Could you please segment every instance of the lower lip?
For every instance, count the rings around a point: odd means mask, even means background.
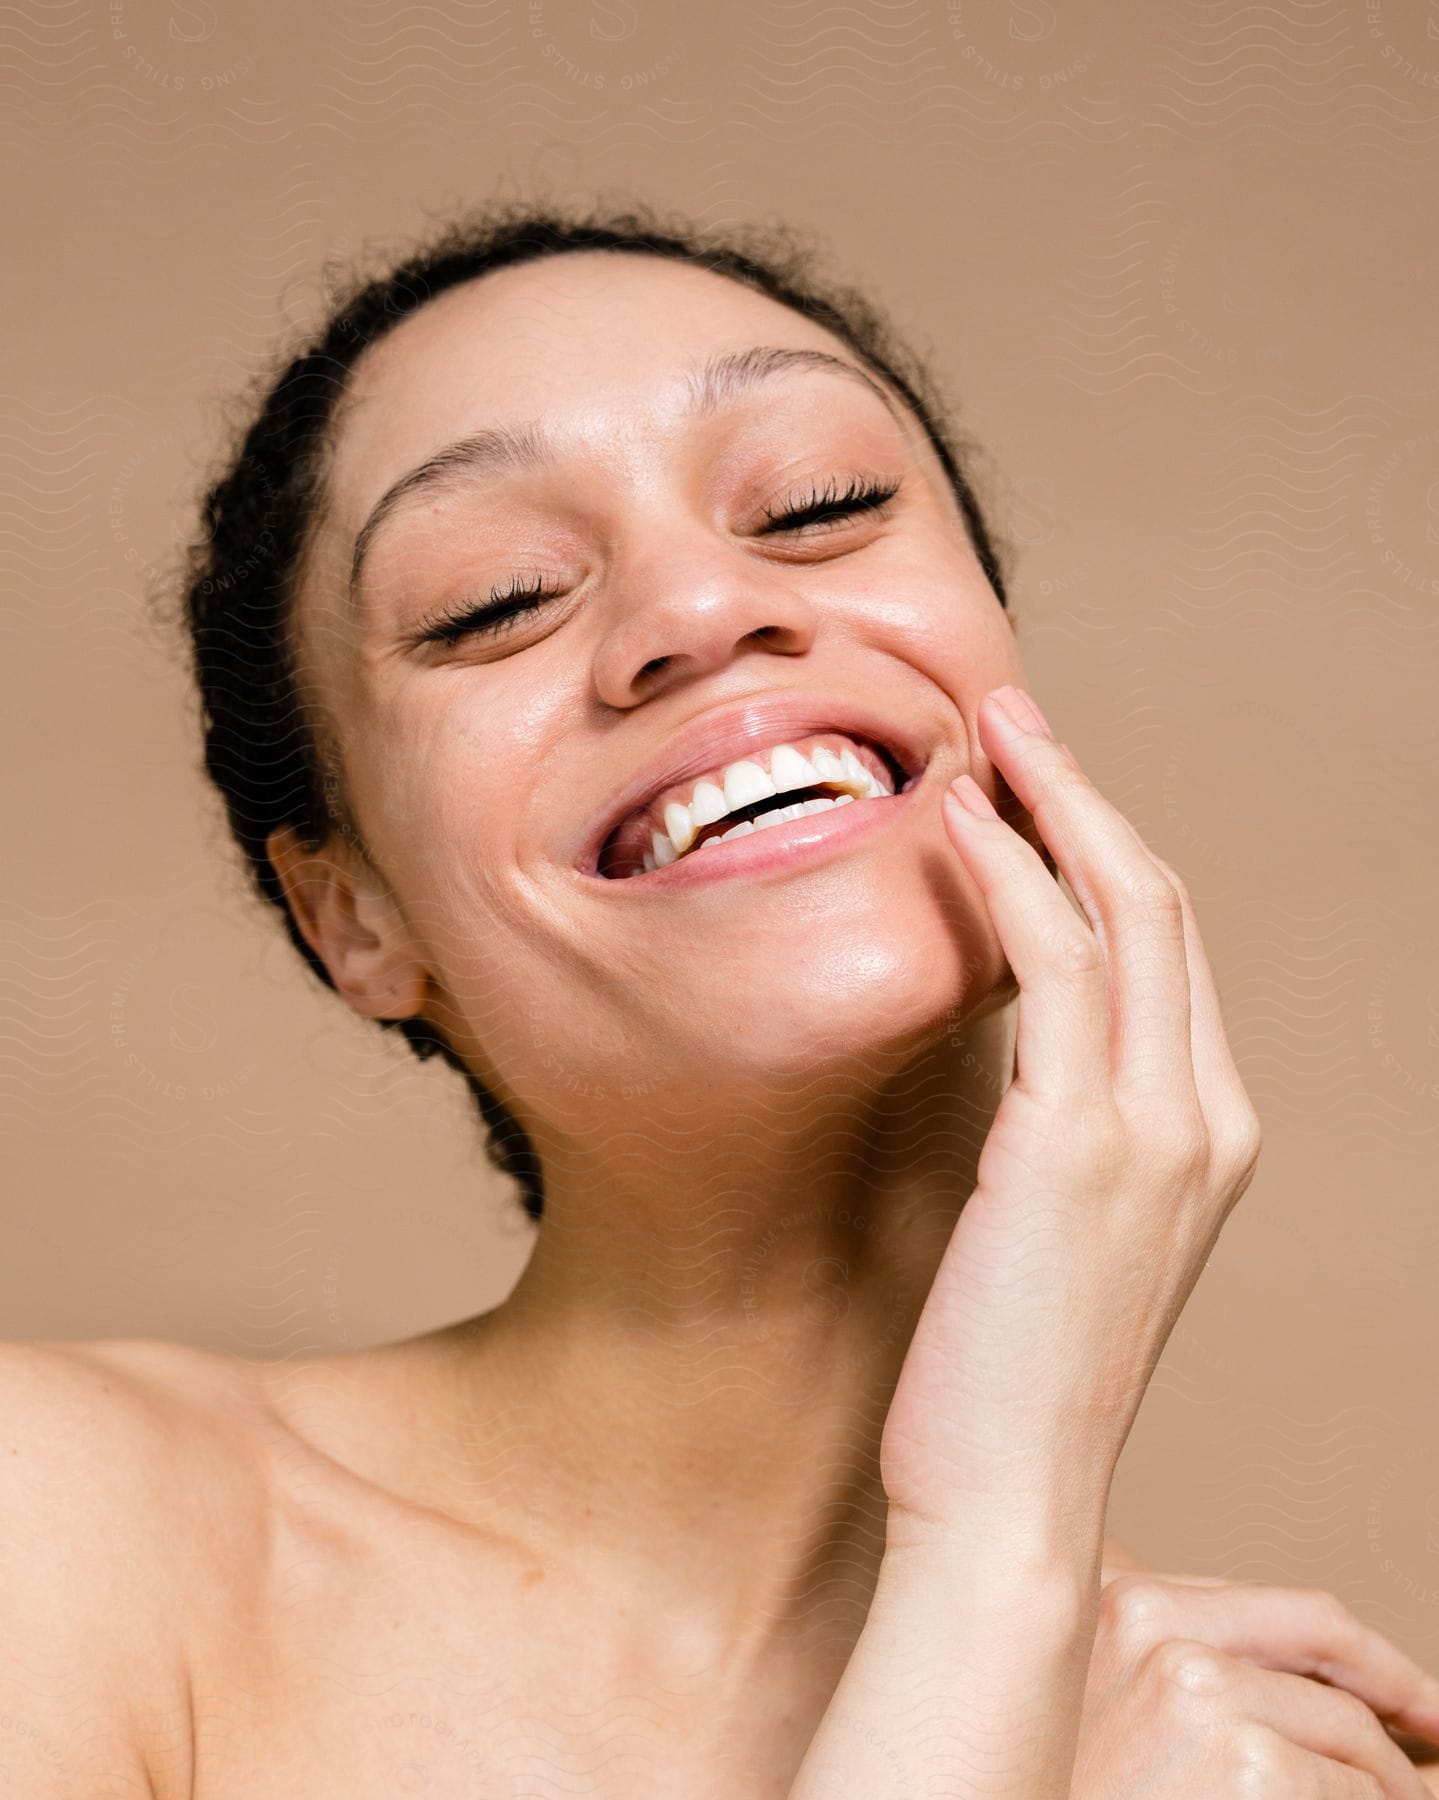
[[[907,815],[920,775],[906,789],[892,796],[860,800],[710,845],[655,870],[607,882],[611,887],[660,892],[705,885],[718,881],[788,871],[815,864],[847,851]]]

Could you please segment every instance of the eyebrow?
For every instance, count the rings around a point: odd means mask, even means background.
[[[398,479],[385,492],[370,511],[356,537],[351,559],[349,602],[356,605],[365,558],[385,522],[416,495],[449,490],[513,470],[537,468],[555,462],[556,450],[541,421],[535,420],[512,426],[487,428],[443,447]],[[902,426],[901,416],[889,394],[858,364],[819,350],[758,346],[746,350],[716,354],[688,373],[691,400],[685,417],[709,416],[762,383],[800,370],[835,375],[858,383],[877,396]]]

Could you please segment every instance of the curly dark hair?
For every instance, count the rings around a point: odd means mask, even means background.
[[[977,450],[955,434],[929,372],[862,293],[815,278],[815,254],[794,227],[775,223],[716,232],[634,201],[580,211],[564,206],[505,201],[486,204],[440,226],[377,274],[324,266],[328,315],[297,355],[286,350],[247,406],[249,420],[202,501],[202,533],[187,552],[183,577],[183,613],[201,708],[205,771],[224,799],[230,827],[262,897],[282,911],[290,937],[315,976],[332,989],[333,981],[297,926],[266,848],[270,833],[285,824],[312,851],[337,834],[364,848],[345,795],[339,751],[322,717],[307,720],[291,631],[293,609],[325,494],[332,430],[350,373],[365,350],[443,291],[496,270],[570,252],[605,249],[685,261],[744,284],[826,327],[909,405],[941,461],[981,565],[1002,606],[1007,601],[998,547],[960,462]],[[438,1055],[464,1076],[488,1130],[487,1155],[495,1167],[517,1180],[524,1209],[534,1221],[543,1215],[540,1163],[526,1131],[429,1022],[411,1018],[376,1021],[401,1033],[421,1060]]]

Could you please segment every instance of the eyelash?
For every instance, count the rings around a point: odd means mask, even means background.
[[[461,608],[420,628],[412,640],[416,645],[436,641],[451,647],[469,635],[500,637],[521,615],[536,610],[548,600],[558,597],[562,589],[549,586],[540,577],[525,585],[516,575],[505,590],[493,589],[486,601],[462,604]],[[833,479],[798,506],[775,512],[765,509],[766,526],[762,536],[877,510],[893,499],[900,486],[898,479],[885,484],[854,476],[842,493]]]
[[[836,484],[832,478],[823,491],[812,491],[810,498],[799,506],[772,513],[766,507],[765,516],[770,522],[769,529],[795,529],[797,523],[827,522],[829,518],[855,514],[877,509],[892,499],[899,489],[900,482],[877,483],[866,478],[852,477],[843,493],[836,492]]]

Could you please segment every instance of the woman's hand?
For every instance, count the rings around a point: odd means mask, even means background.
[[[1432,1792],[1380,1721],[1439,1743],[1439,1683],[1326,1592],[1143,1573],[1119,1573],[1102,1588],[1070,1800],[1265,1800],[1427,1800]]]
[[[1228,1049],[1213,980],[1183,884],[1093,786],[1024,694],[1007,687],[984,698],[978,735],[1085,910],[1077,914],[1027,839],[999,818],[971,777],[962,777],[942,802],[948,839],[985,901],[1019,987],[1017,1072],[993,1120],[968,1197],[908,1352],[883,1433],[882,1466],[896,1545],[973,1531],[977,1503],[986,1522],[1016,1509],[1024,1541],[1071,1532],[1097,1559],[1109,1481],[1155,1363],[1233,1205],[1249,1183],[1259,1148],[1259,1126]]]
[[[999,819],[972,781],[966,790],[978,813],[947,794],[942,804],[948,842],[985,901],[1019,988],[1017,1071],[986,1136],[977,1174],[918,1321],[883,1428],[880,1465],[890,1509],[884,1558],[864,1628],[793,1784],[790,1800],[898,1800],[922,1793],[963,1794],[967,1800],[1052,1800],[1069,1793],[1091,1657],[1108,1491],[1116,1462],[1161,1349],[1258,1154],[1258,1125],[1227,1048],[1214,986],[1184,890],[1011,689],[985,697],[978,735],[1085,909],[1077,915],[1026,838]]]

